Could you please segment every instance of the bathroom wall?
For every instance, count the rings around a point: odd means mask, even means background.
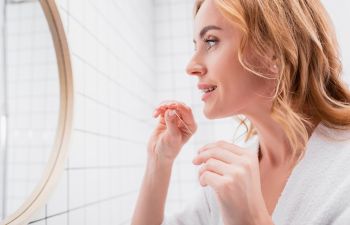
[[[156,102],[156,75],[154,65],[153,4],[151,0],[140,1],[88,0],[58,0],[57,2],[67,35],[71,56],[74,78],[74,119],[69,156],[63,174],[56,188],[45,207],[33,218],[31,224],[81,225],[86,224],[129,224],[135,201],[143,174],[146,156],[146,145],[155,121],[152,120],[152,112]]]
[[[350,2],[346,0],[340,0],[336,2],[331,0],[321,0],[328,11],[335,27],[338,42],[339,42],[341,57],[343,65],[343,78],[350,88],[350,41],[349,43],[350,37],[350,27],[348,23],[350,17],[349,13],[350,7]]]
[[[157,121],[151,117],[153,109],[161,101],[171,99],[180,100],[191,106],[198,124],[198,131],[181,152],[174,167],[166,209],[169,214],[184,206],[186,202],[198,189],[197,168],[190,163],[198,148],[205,144],[221,139],[232,141],[236,123],[232,118],[210,121],[205,118],[202,113],[203,104],[200,99],[201,93],[196,89],[197,79],[186,75],[185,67],[193,51],[192,36],[192,0],[167,0],[125,1],[103,0],[99,1],[87,0],[57,0],[67,34],[73,67],[75,95],[75,116],[69,156],[62,176],[49,201],[32,220],[31,224],[66,225],[70,224],[74,225],[97,224],[105,225],[118,224],[129,224],[144,171],[147,140]]]

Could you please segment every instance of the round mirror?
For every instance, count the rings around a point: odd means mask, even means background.
[[[2,40],[1,50],[0,97],[1,101],[0,116],[0,150],[1,156],[0,171],[1,185],[0,193],[1,199],[0,214],[4,224],[22,224],[29,218],[44,201],[63,167],[66,151],[67,139],[69,135],[71,120],[72,91],[71,74],[67,45],[62,26],[54,1],[48,0],[7,0],[2,3],[4,15],[1,21],[4,28],[1,32]]]

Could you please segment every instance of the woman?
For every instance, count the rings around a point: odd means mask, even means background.
[[[133,225],[186,224],[220,224],[231,225],[245,224],[350,224],[350,93],[347,86],[340,80],[341,68],[335,37],[327,13],[319,1],[299,0],[268,0],[256,1],[234,0],[205,0],[195,2],[194,35],[195,51],[186,71],[199,79],[198,87],[206,92],[202,99],[205,103],[203,111],[207,118],[212,119],[234,116],[241,114],[251,123],[246,136],[247,140],[257,135],[259,139],[259,147],[256,152],[247,151],[245,148],[223,141],[208,144],[202,147],[193,161],[194,165],[201,165],[199,172],[199,183],[205,187],[201,197],[185,210],[171,217],[164,218],[164,207],[172,167],[174,160],[183,146],[196,130],[197,126],[190,108],[184,104],[176,101],[160,105],[154,112],[155,117],[160,116],[160,121],[149,141],[147,168],[133,218]]]

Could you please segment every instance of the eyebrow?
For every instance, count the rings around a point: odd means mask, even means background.
[[[209,25],[207,26],[206,26],[201,30],[199,35],[201,39],[202,39],[205,34],[210,30],[223,30],[219,27],[214,25]],[[193,40],[194,43],[197,43],[195,42],[197,41]]]

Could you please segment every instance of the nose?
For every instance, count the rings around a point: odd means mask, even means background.
[[[206,68],[203,64],[199,62],[194,58],[192,58],[188,64],[186,68],[186,70],[187,74],[191,75],[202,76],[207,73],[207,69]]]

